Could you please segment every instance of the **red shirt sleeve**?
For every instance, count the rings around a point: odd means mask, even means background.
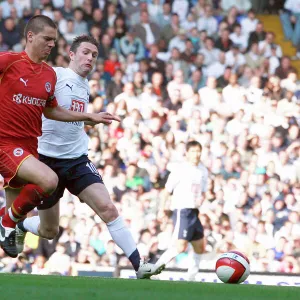
[[[14,57],[18,56],[17,54],[9,52],[2,52],[4,53],[0,53],[0,72],[1,76],[2,74],[13,60]]]

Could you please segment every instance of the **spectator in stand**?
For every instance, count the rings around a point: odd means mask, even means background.
[[[88,30],[88,26],[86,22],[85,22],[83,18],[84,18],[84,13],[82,9],[78,8],[77,7],[74,11],[74,33],[77,35],[87,34]]]
[[[119,45],[119,49],[118,49],[120,56],[121,54],[123,58],[125,58],[131,53],[135,54],[135,58],[138,62],[139,61],[145,56],[145,49],[141,39],[140,38],[136,36],[135,32],[131,29],[132,30],[127,31],[126,35],[120,39]]]
[[[179,90],[183,99],[184,100],[188,99],[193,96],[193,91],[191,86],[189,84],[185,83],[184,76],[184,74],[181,68],[180,68],[174,72],[174,79],[168,83],[167,88],[167,89],[169,96],[171,93],[172,95],[175,90]]]
[[[228,85],[230,76],[232,73],[232,68],[229,66],[227,66],[224,71],[223,75],[218,78],[217,83],[217,87],[222,89],[226,86]]]
[[[65,34],[64,35],[65,39],[70,46],[73,40],[76,36],[74,29],[74,21],[70,19],[67,22],[67,30]]]
[[[172,71],[174,74],[177,70],[181,70],[183,73],[183,77],[184,75],[183,81],[184,81],[188,78],[189,74],[189,64],[181,58],[181,54],[179,50],[175,46],[171,51],[171,56],[168,62],[169,63],[172,65]],[[172,75],[173,77],[173,74]]]
[[[296,70],[291,64],[291,59],[287,56],[283,56],[281,59],[280,65],[275,71],[275,75],[279,77],[280,79],[284,79],[287,78],[289,73],[292,72],[296,72]]]
[[[219,56],[220,50],[214,47],[215,45],[214,41],[212,38],[208,37],[205,40],[205,44],[203,49],[200,49],[199,53],[203,54],[205,59],[204,62],[205,65],[208,66],[217,60]]]
[[[233,44],[230,50],[225,54],[226,58],[226,65],[231,67],[233,70],[237,71],[239,67],[243,66],[246,62],[245,57],[240,51],[240,49],[239,45]]]
[[[72,0],[65,0],[64,2],[64,6],[62,8],[62,13],[64,17],[64,18],[68,20],[68,19],[73,18],[73,7]]]
[[[239,24],[238,15],[239,14],[237,8],[234,6],[232,6],[229,10],[226,17],[221,21],[228,23],[228,27],[230,31],[231,32],[232,32],[235,25],[238,24]]]
[[[226,28],[222,30],[220,36],[217,40],[215,45],[216,47],[217,48],[224,52],[226,52],[230,50],[232,45],[233,45],[233,42],[230,37],[230,33],[229,29]]]
[[[258,45],[257,43],[252,43],[249,50],[245,55],[246,64],[253,70],[254,70],[260,67],[262,64],[265,58],[261,55],[260,54],[259,50]]]
[[[247,13],[247,17],[243,18],[240,23],[241,24],[242,32],[242,33],[248,37],[252,33],[250,32],[254,32],[256,28],[259,21],[256,17],[255,15],[255,11],[252,9],[250,9]]]
[[[284,10],[281,12],[280,17],[285,37],[287,40],[291,40],[294,46],[299,46],[300,42],[300,36],[299,38],[300,32],[299,18],[300,16],[300,1],[298,0],[286,0],[284,6]]]
[[[117,17],[117,9],[116,4],[109,2],[107,2],[107,10],[105,14],[105,21],[102,23],[106,22],[108,27],[113,27],[114,25],[114,23]],[[101,22],[101,19],[100,20]]]
[[[89,20],[88,25],[89,31],[91,27],[96,25],[97,26],[101,28],[101,30],[105,31],[107,29],[108,25],[107,21],[104,18],[102,10],[99,8],[95,8],[97,9],[94,9],[92,14],[92,18],[93,19]],[[115,20],[114,21],[115,23]]]
[[[185,51],[186,47],[186,31],[183,29],[179,29],[176,36],[171,39],[168,47],[169,53],[173,48],[177,48],[182,54]]]
[[[204,15],[198,20],[197,27],[199,31],[204,30],[206,31],[209,36],[210,36],[214,35],[217,31],[218,26],[216,18],[214,18],[213,14],[213,10],[211,5],[206,5],[204,11]]]
[[[248,38],[247,34],[242,33],[242,29],[240,24],[236,24],[233,29],[233,33],[230,34],[230,39],[234,44],[239,45],[240,49],[240,50],[243,54],[246,50],[248,46]]]
[[[199,93],[202,105],[203,105],[203,107],[209,110],[216,110],[218,106],[220,103],[220,96],[216,88],[217,83],[215,78],[213,77],[208,77],[207,80],[206,86],[200,89],[199,88]]]
[[[231,7],[235,6],[239,14],[244,14],[251,9],[252,5],[250,0],[221,0],[221,8],[223,11],[228,12],[229,11]]]
[[[103,59],[108,59],[110,51],[111,51],[112,42],[111,37],[107,34],[103,34],[101,40],[101,42],[99,46],[99,57]]]
[[[58,27],[60,34],[64,35],[67,31],[67,22],[65,18],[63,17],[62,13],[59,9],[55,9],[53,12],[54,20],[56,23]]]
[[[219,79],[224,73],[226,68],[226,57],[224,52],[220,52],[218,61],[212,63],[207,69],[207,76],[217,78],[215,79]]]
[[[160,30],[157,24],[150,22],[149,17],[149,15],[147,11],[141,11],[140,16],[140,24],[134,25],[133,30],[137,37],[141,39],[145,48],[149,49],[151,45],[157,42],[159,38],[160,32]]]
[[[4,26],[2,30],[3,42],[8,45],[10,49],[21,40],[21,37],[18,29],[14,22],[14,21],[11,17],[7,17],[4,22]]]
[[[163,43],[163,49],[168,49],[168,46],[171,39],[178,33],[180,26],[180,21],[178,15],[175,13],[173,13],[171,18],[171,22],[165,25],[162,29],[160,35],[160,39]]]
[[[17,10],[17,15],[20,19],[22,17],[23,7],[17,4],[15,0],[4,0],[0,5],[0,7],[2,11],[2,15],[3,19],[5,19],[11,16],[11,9],[14,8]]]
[[[256,26],[255,31],[251,32],[249,36],[249,40],[248,43],[249,47],[254,43],[258,43],[264,40],[265,40],[266,34],[265,30],[264,32],[264,27],[262,22],[258,22]]]
[[[114,74],[111,81],[107,84],[105,92],[106,98],[108,102],[113,102],[116,96],[122,93],[124,85],[122,81],[124,73],[123,72],[121,69],[117,69]]]
[[[159,52],[159,48],[158,45],[154,44],[150,47],[148,58],[146,60],[149,66],[149,69],[150,77],[154,72],[158,72],[162,73],[164,72],[165,64],[162,60],[160,60],[157,56]]]
[[[283,57],[282,56],[282,50],[280,46],[281,45],[277,45],[274,43],[275,35],[272,31],[267,32],[267,33],[264,41],[260,41],[259,44],[259,48],[260,54],[266,57],[270,57],[272,54],[271,50],[272,48],[272,47],[276,49],[276,56],[279,58]]]
[[[152,7],[150,3],[148,11],[152,18],[151,20],[158,25],[161,29],[165,26],[171,23],[172,14],[171,13],[171,7],[170,3],[166,2],[165,1],[162,5],[160,4],[153,4],[153,6]],[[158,12],[157,14],[155,10],[159,11]],[[158,0],[155,1],[158,2]],[[155,11],[155,15],[154,13]]]

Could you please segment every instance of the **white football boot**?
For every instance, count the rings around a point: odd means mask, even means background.
[[[151,276],[160,274],[165,267],[165,265],[161,265],[160,267],[155,266],[155,264],[149,263],[144,261],[140,261],[140,265],[138,270],[136,273],[137,279],[150,279]]]

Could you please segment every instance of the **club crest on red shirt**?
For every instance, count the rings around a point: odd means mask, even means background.
[[[18,156],[16,157],[22,156],[24,152],[22,148],[15,148],[13,152],[14,156]]]
[[[46,82],[45,84],[45,88],[48,93],[51,91],[51,86],[50,82]]]

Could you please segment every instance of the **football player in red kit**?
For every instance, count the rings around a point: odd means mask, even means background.
[[[50,195],[56,188],[58,181],[57,175],[47,166],[37,159],[37,137],[41,135],[42,121],[42,113],[47,118],[59,121],[86,121],[97,123],[111,124],[112,120],[120,121],[118,117],[107,113],[93,114],[83,113],[67,110],[57,105],[57,99],[53,96],[56,83],[56,75],[53,69],[44,62],[55,45],[57,34],[57,27],[51,19],[42,15],[37,15],[30,19],[25,29],[26,46],[24,52],[20,53],[7,52],[0,54],[0,173],[3,177],[6,190],[6,213],[0,220],[0,244],[6,254],[12,257],[16,257],[18,253],[15,243],[15,225],[30,211],[39,204],[42,198]]]

